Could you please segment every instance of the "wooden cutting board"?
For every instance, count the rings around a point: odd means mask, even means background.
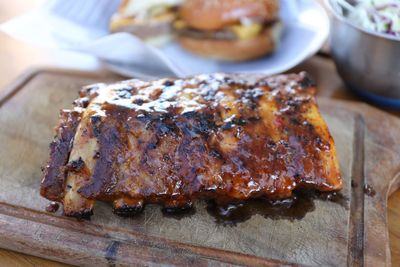
[[[48,149],[58,117],[58,109],[70,107],[80,86],[100,81],[112,81],[121,77],[72,71],[54,70],[39,70],[28,73],[0,95],[0,236],[0,247],[81,266],[112,266],[170,264],[179,265],[268,265],[293,264],[318,266],[322,265],[341,266],[345,265],[374,266],[390,265],[386,212],[387,196],[400,185],[400,120],[365,104],[319,99],[321,109],[336,142],[344,184],[340,203],[320,199],[308,200],[297,207],[296,216],[283,213],[269,216],[256,211],[245,220],[234,225],[228,225],[221,223],[207,211],[205,203],[197,202],[195,214],[177,217],[165,217],[157,205],[148,205],[142,215],[135,218],[121,218],[112,214],[111,206],[105,203],[98,203],[91,221],[79,221],[61,216],[60,212],[52,214],[43,211],[49,202],[39,196],[39,186],[41,178],[41,166],[45,166],[48,156]],[[367,195],[365,187],[373,188]]]

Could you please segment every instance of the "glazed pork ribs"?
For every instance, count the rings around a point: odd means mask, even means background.
[[[41,195],[50,200],[63,203],[66,216],[86,217],[91,216],[94,202],[98,200],[112,202],[115,214],[132,215],[142,210],[146,203],[158,203],[169,209],[183,209],[191,207],[194,199],[211,199],[222,202],[243,200],[260,197],[274,199],[290,197],[293,190],[297,188],[315,189],[322,191],[335,191],[341,189],[342,183],[337,160],[334,142],[317,107],[314,95],[316,88],[305,73],[265,77],[249,77],[223,74],[201,75],[185,79],[164,79],[150,82],[131,80],[109,85],[95,84],[82,89],[73,110],[62,110],[54,141],[50,144],[50,159],[45,169],[41,187]]]

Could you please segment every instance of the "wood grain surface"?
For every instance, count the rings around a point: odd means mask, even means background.
[[[12,39],[0,32],[0,74],[0,91],[7,85],[11,83],[23,71],[30,67],[39,65],[62,66],[73,68],[91,70],[102,70],[101,65],[94,59],[90,57],[68,52],[62,51],[35,48]],[[305,69],[313,75],[319,84],[319,94],[328,97],[332,98],[360,100],[345,89],[340,79],[337,75],[332,62],[328,59],[322,58],[317,56],[312,58],[299,66],[297,69]],[[396,191],[389,199],[388,204],[388,213],[389,229],[393,266],[400,266],[400,191]],[[0,266],[65,266],[67,265],[36,257],[0,249]],[[20,0],[14,0],[12,1],[0,1],[0,23],[15,16],[40,5],[43,0],[32,0],[28,1]],[[391,111],[393,114],[400,115],[400,113]]]

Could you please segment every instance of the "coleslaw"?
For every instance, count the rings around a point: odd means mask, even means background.
[[[400,0],[359,0],[357,1],[353,1],[354,3],[349,10],[348,18],[352,20],[359,25],[364,28],[373,31],[390,35],[397,37],[400,37]]]

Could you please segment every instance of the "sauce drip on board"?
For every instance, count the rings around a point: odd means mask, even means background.
[[[337,192],[328,192],[322,193],[317,191],[309,190],[303,191],[295,191],[292,197],[290,198],[278,200],[269,200],[265,198],[254,199],[233,203],[216,204],[216,201],[211,200],[207,201],[207,210],[208,214],[214,217],[216,223],[226,226],[233,226],[251,219],[252,216],[258,214],[267,219],[280,220],[287,220],[291,221],[303,219],[306,214],[315,210],[315,200],[329,201],[348,209],[349,199]],[[179,220],[186,217],[191,216],[195,213],[195,208],[189,209],[184,212],[171,210],[167,213],[163,213],[165,216],[174,218]]]

